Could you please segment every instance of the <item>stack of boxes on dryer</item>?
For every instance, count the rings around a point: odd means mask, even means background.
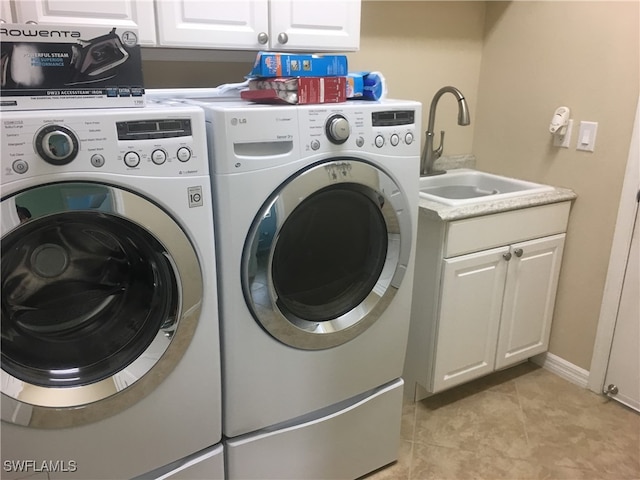
[[[384,94],[384,81],[381,74],[373,72],[349,73],[346,55],[329,55],[295,54],[259,52],[252,70],[249,75],[249,89],[241,92],[242,99],[262,103],[305,104],[338,103],[351,99],[379,100]]]
[[[252,70],[249,75],[249,89],[241,92],[241,98],[262,103],[307,104],[330,103],[344,102],[347,97],[347,77],[348,71],[346,55],[330,55],[322,56],[306,54],[294,54],[259,52]]]
[[[4,110],[20,110],[111,107],[141,107],[145,105],[141,55],[137,29],[131,28],[26,24],[3,24],[0,28],[1,65],[0,74],[0,107]]]

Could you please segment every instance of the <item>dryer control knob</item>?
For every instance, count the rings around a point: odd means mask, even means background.
[[[340,115],[333,115],[327,120],[326,127],[326,134],[328,138],[332,143],[337,144],[344,144],[349,137],[350,133],[350,128],[348,120],[344,116]]]
[[[47,162],[54,165],[64,165],[70,163],[77,155],[79,148],[79,143],[74,133],[69,129],[65,127],[57,125],[48,125],[37,132],[34,141],[34,145],[37,152],[40,157]]]

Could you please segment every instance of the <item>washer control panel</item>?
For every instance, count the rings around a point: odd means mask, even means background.
[[[2,171],[3,183],[30,176],[69,172],[106,173],[166,177],[198,175],[207,175],[209,171],[206,146],[204,116],[199,108],[190,106],[180,107],[149,106],[142,108],[57,110],[6,112],[0,121],[0,136],[2,143]]]

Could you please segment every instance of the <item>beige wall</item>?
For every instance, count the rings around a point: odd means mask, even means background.
[[[177,61],[143,60],[143,74],[146,88],[178,88],[214,87],[222,84],[242,82],[251,69],[253,62],[220,62],[198,61]],[[179,50],[169,52],[172,58],[179,54]],[[197,54],[197,52],[190,51],[189,54]]]
[[[444,96],[439,103],[436,130],[447,130],[444,155],[476,153],[479,169],[571,188],[579,195],[572,212],[551,340],[551,352],[583,368],[589,368],[635,108],[639,90],[639,2],[536,2],[380,1],[364,0],[362,6],[361,51],[348,54],[350,70],[379,70],[387,79],[390,97],[414,99],[423,102],[424,131],[431,99],[439,87],[452,84],[462,90],[470,104],[472,125],[465,127],[456,126],[457,109],[452,96]],[[201,87],[241,81],[252,65],[250,61],[223,63],[218,62],[144,61],[145,83],[150,87]],[[575,152],[576,129],[570,150],[552,148],[547,126],[555,107],[569,105],[574,119],[600,122],[595,153]]]
[[[573,189],[579,195],[572,209],[551,337],[550,351],[576,365],[589,370],[622,184],[630,144],[634,115],[639,94],[640,20],[639,2],[487,2],[487,28],[483,51],[473,149],[480,169]],[[570,149],[553,148],[548,126],[555,108],[562,105],[569,106],[575,123],[585,120],[599,122],[595,153],[576,151],[577,128],[575,127]]]
[[[381,71],[388,83],[388,97],[417,100],[423,103],[423,130],[426,130],[429,105],[435,92],[444,85],[453,85],[460,89],[469,101],[472,124],[466,127],[457,126],[457,103],[452,95],[443,96],[439,103],[435,129],[446,131],[444,155],[465,154],[472,151],[473,134],[476,123],[474,119],[481,59],[484,29],[485,2],[379,1],[364,0],[362,5],[361,26],[361,49],[356,53],[348,54],[350,71]]]

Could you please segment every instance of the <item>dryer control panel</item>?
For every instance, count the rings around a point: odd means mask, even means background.
[[[220,102],[193,99],[188,102],[204,108],[209,130],[213,174],[247,173],[289,163],[339,156],[389,158],[395,159],[419,157],[420,152],[421,104],[415,101],[387,100],[378,102],[360,101],[349,101],[344,103],[294,106],[256,104],[238,101]]]
[[[301,150],[310,154],[318,153],[339,152],[343,150],[354,150],[366,153],[397,156],[410,156],[419,154],[419,133],[418,129],[421,105],[417,102],[395,101],[375,102],[353,101],[345,104],[324,104],[299,107]]]
[[[0,121],[0,136],[2,143],[2,184],[28,177],[64,173],[89,173],[93,175],[103,173],[153,177],[175,177],[208,175],[208,165],[203,113],[199,108],[187,106],[183,107],[148,106],[143,108],[58,110],[5,112]]]

